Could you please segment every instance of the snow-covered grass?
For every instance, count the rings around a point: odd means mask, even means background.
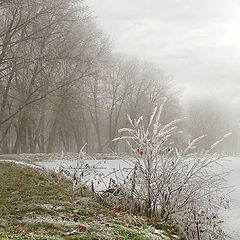
[[[226,233],[230,234],[232,238],[228,239],[239,240],[240,238],[240,227],[239,229],[240,221],[240,177],[239,179],[240,173],[240,158],[236,157],[225,157],[222,162],[225,170],[230,172],[226,179],[224,186],[228,187],[225,190],[226,193],[233,190],[230,195],[231,199],[230,204],[230,208],[222,211],[220,215],[224,219],[223,227]],[[114,160],[105,160],[103,159],[101,160],[103,168],[102,170],[104,175],[108,175],[109,176],[104,179],[107,184],[109,181],[110,177],[114,177],[114,175],[109,175],[114,170],[118,170],[120,165],[120,168],[128,167],[126,161],[118,159]],[[37,164],[49,169],[58,168],[59,160],[55,158],[55,161],[45,161],[37,162]],[[98,185],[98,180],[96,180],[95,183],[98,190],[102,190],[104,187],[104,185],[100,183]],[[68,165],[76,166],[77,161],[69,161],[69,158],[65,163]],[[27,156],[27,159],[33,159],[30,161],[34,164],[35,162],[33,155],[24,154]],[[54,154],[50,159],[54,160]],[[45,159],[42,154],[42,159]],[[219,168],[215,171],[218,172]]]
[[[31,153],[11,154],[4,154],[0,155],[0,160],[12,160],[28,162],[36,162],[53,161],[57,161],[62,160],[62,159],[64,155],[64,161],[75,161],[79,160],[79,153],[73,153],[69,152],[67,153],[63,152],[65,153]],[[91,154],[91,157],[95,159],[115,160],[119,158],[119,157],[124,158],[122,159],[131,157],[131,155],[127,153],[118,154],[114,153],[94,153],[96,154]]]
[[[42,169],[42,167],[35,164],[31,164],[25,161],[21,162],[23,161],[11,160],[0,160],[0,163],[13,163],[29,167],[33,168]]]
[[[224,170],[229,171],[229,175],[226,177],[226,181],[224,183],[224,187],[226,187],[224,191],[227,193],[231,191],[230,196],[231,202],[230,200],[229,208],[222,210],[220,216],[223,220],[223,227],[227,234],[233,237],[228,239],[239,240],[240,238],[240,227],[239,229],[240,221],[240,177],[239,179],[240,173],[240,158],[234,157],[225,157],[222,162]],[[127,161],[119,159],[113,160],[106,160],[102,159],[102,174],[108,177],[104,178],[105,182],[108,183],[110,178],[116,177],[115,174],[110,174],[116,170],[130,167],[127,162]],[[38,162],[37,164],[50,169],[58,168],[59,161],[52,161],[48,162]],[[96,178],[95,183],[97,190],[103,190],[105,186]],[[66,161],[65,164],[75,166],[77,162],[75,161]],[[117,171],[118,179],[122,178],[120,172]],[[216,169],[216,173],[220,170]],[[91,164],[91,162],[88,163]]]
[[[72,198],[72,183],[68,180],[60,177],[53,172],[49,171],[47,175],[45,171],[27,166],[24,164],[17,164],[9,162],[0,162],[0,239],[80,239],[84,240],[99,239],[119,239],[152,240],[150,239],[168,240],[179,239],[165,229],[157,229],[143,217],[137,217],[109,206],[87,196],[83,197],[76,196]]]

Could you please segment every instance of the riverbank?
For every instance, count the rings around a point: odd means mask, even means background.
[[[92,198],[87,195],[83,197],[72,197],[72,183],[68,180],[63,178],[51,171],[47,172],[41,169],[35,168],[20,164],[0,162],[0,239],[83,239],[100,239],[133,239],[137,240],[152,239],[179,239],[171,234],[170,229],[167,230],[165,224],[158,224],[162,227],[158,230],[144,218],[131,215],[106,205]]]
[[[60,160],[69,161],[75,161],[79,160],[79,154],[77,153],[23,153],[19,154],[4,154],[0,155],[0,159],[7,160],[12,160],[28,162],[33,163],[31,162],[58,161],[56,160],[62,161]],[[114,153],[94,153],[96,154],[91,154],[91,159],[100,160],[115,160],[120,158],[122,159],[131,158],[132,156],[131,154],[123,153],[118,153],[120,154]]]

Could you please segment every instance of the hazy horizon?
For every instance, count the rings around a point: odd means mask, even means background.
[[[240,59],[240,34],[237,30],[240,19],[240,2],[234,1],[215,0],[210,2],[205,0],[201,1],[187,1],[184,5],[181,1],[175,0],[171,1],[161,0],[135,0],[129,1],[125,0],[117,1],[103,0],[99,1],[87,0],[86,3],[90,6],[90,10],[97,19],[97,24],[104,32],[108,34],[113,41],[115,51],[135,56],[139,58],[154,62],[168,74],[173,77],[176,88],[181,90],[181,100],[184,101],[197,97],[202,98],[204,97],[217,99],[236,107],[240,100],[239,89],[240,91],[240,73],[238,66]]]

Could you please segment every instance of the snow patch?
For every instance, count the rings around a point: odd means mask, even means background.
[[[12,163],[26,166],[33,168],[40,169],[44,169],[41,167],[33,164],[25,163],[27,162],[22,162],[14,160],[0,160],[0,164],[2,162]]]

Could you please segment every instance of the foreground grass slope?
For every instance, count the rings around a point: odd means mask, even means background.
[[[177,237],[172,235],[167,231],[157,230],[153,227],[143,218],[130,215],[119,211],[101,203],[96,200],[86,197],[82,198],[78,197],[72,198],[72,186],[70,181],[60,178],[55,173],[50,173],[46,174],[43,170],[30,168],[22,165],[17,165],[13,163],[0,163],[0,239],[93,239],[120,239],[133,239],[137,240],[150,239],[177,239]]]

